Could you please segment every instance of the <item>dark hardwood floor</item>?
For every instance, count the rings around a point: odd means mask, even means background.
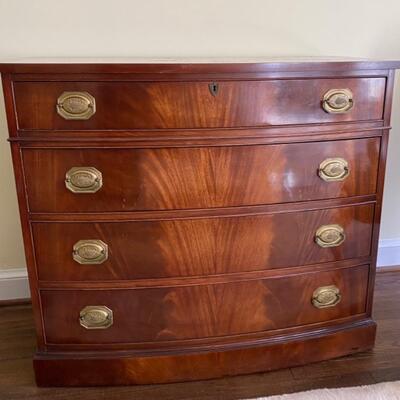
[[[378,334],[376,346],[373,351],[329,361],[268,373],[207,381],[162,385],[98,388],[39,388],[35,386],[32,367],[32,356],[35,344],[32,313],[30,305],[4,306],[0,308],[0,400],[27,399],[76,400],[97,400],[101,399],[130,400],[156,399],[167,400],[193,399],[198,400],[246,399],[324,387],[352,386],[400,379],[400,309],[399,305],[400,287],[400,272],[384,272],[378,274],[376,284],[374,317],[378,323]]]

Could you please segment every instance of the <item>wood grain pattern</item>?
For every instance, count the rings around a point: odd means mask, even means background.
[[[63,77],[70,75],[70,79],[77,80],[81,76],[85,76],[89,80],[95,74],[103,74],[110,80],[117,79],[122,76],[135,77],[144,75],[153,79],[162,79],[167,75],[177,76],[181,79],[185,76],[206,76],[222,75],[230,77],[248,75],[253,77],[262,74],[269,74],[273,76],[285,76],[289,74],[297,76],[323,76],[331,74],[335,76],[347,75],[382,75],[387,70],[400,68],[400,61],[396,60],[363,59],[328,57],[299,57],[291,59],[284,57],[280,59],[274,58],[212,58],[200,60],[196,58],[155,59],[149,58],[92,58],[39,58],[35,57],[7,63],[0,63],[0,71],[14,74],[16,81],[21,74],[23,81],[27,75],[31,77],[39,76],[41,80],[43,75],[49,75],[54,79],[56,74],[63,74]]]
[[[383,120],[370,120],[368,121],[348,121],[331,124],[318,124],[300,125],[274,126],[254,128],[177,129],[159,130],[123,130],[113,131],[111,136],[109,130],[78,130],[72,131],[24,130],[22,136],[14,136],[9,138],[9,142],[18,142],[24,147],[47,148],[70,148],[103,147],[152,148],[230,146],[266,144],[275,144],[309,142],[376,137],[381,136],[383,130],[390,130],[390,125],[385,125]]]
[[[215,97],[209,91],[209,81],[199,82],[111,82],[14,82],[14,88],[18,125],[19,129],[89,130],[98,129],[175,129],[283,125],[326,122],[333,122],[382,119],[385,78],[360,78],[356,79],[277,80],[265,81],[218,81],[219,89]],[[86,91],[96,98],[96,114],[87,121],[68,121],[59,116],[56,111],[57,98],[65,91]],[[353,92],[355,105],[350,112],[343,114],[328,114],[322,109],[321,104],[324,93],[333,88],[339,89],[348,88]]]
[[[28,272],[29,283],[32,302],[35,311],[35,324],[37,336],[38,349],[44,349],[44,343],[43,320],[41,310],[41,304],[37,286],[38,279],[34,256],[33,242],[31,232],[29,220],[28,201],[26,191],[21,150],[20,145],[16,143],[11,145],[11,152],[18,199],[18,203],[20,216],[25,254]],[[4,96],[8,128],[11,136],[15,136],[17,132],[15,114],[15,110],[13,102],[12,81],[10,75],[6,74],[2,74],[2,84]]]
[[[109,223],[32,223],[39,279],[53,281],[61,280],[68,281],[80,280],[84,281],[208,275],[269,269],[333,261],[370,255],[372,226],[374,208],[372,204],[359,206],[343,207],[335,209],[272,214],[242,217],[233,217]],[[77,241],[91,239],[101,240],[109,246],[109,258],[101,265],[79,265],[72,258],[72,248]],[[315,243],[315,234],[320,225],[339,224],[345,229],[346,241],[338,247],[322,248]]]
[[[68,354],[57,358],[51,357],[44,353],[36,356],[34,360],[36,379],[39,386],[93,386],[138,384],[165,383],[214,378],[284,368],[288,362],[291,366],[318,361],[364,351],[370,349],[375,339],[376,325],[370,320],[360,326],[352,326],[326,334],[307,337],[284,344],[280,343],[249,348],[244,348],[223,352],[205,353],[177,354],[167,357],[163,356],[155,357],[130,357],[126,355],[122,358],[117,356],[101,358],[101,353],[95,358],[70,357]],[[156,378],[153,371],[157,372]]]
[[[326,63],[167,64],[42,64],[0,65],[3,76],[7,112],[39,346],[34,364],[39,385],[86,385],[148,383],[200,379],[269,370],[330,358],[372,348],[376,329],[371,317],[376,257],[393,86],[393,71],[400,63],[355,61]],[[62,90],[86,90],[97,97],[97,113],[87,121],[65,121],[56,112],[55,103]],[[76,197],[64,189],[64,173],[76,163],[86,166],[89,161],[103,169],[104,187],[95,195]],[[116,322],[108,331],[82,331],[77,319],[81,307],[97,300],[116,308]],[[83,266],[71,261],[71,246],[79,239],[108,239],[110,260],[97,266]],[[349,88],[354,94],[355,106],[346,114],[328,114],[321,109],[322,94],[332,88]],[[322,157],[347,157],[351,169],[349,178],[342,182],[324,183],[316,175]],[[336,307],[322,310],[310,309],[310,287],[334,283],[346,294]],[[339,223],[345,227],[346,241],[337,248],[319,249],[312,238],[318,225]],[[216,97],[208,89],[211,81],[220,85]]]
[[[278,203],[364,195],[375,193],[376,188],[380,142],[379,138],[266,146],[249,146],[172,149],[24,149],[23,154],[30,211],[35,212],[76,212],[178,209],[219,207]],[[89,166],[97,168],[103,174],[103,187],[95,194],[76,194],[65,189],[65,173],[71,168]],[[325,182],[317,174],[319,165],[324,159],[333,157],[343,157],[349,164],[350,174],[343,182]]]
[[[368,266],[349,268],[320,273],[299,275],[294,277],[230,283],[214,285],[201,285],[184,287],[120,290],[87,290],[83,291],[69,290],[41,290],[41,296],[44,308],[46,343],[76,344],[89,343],[104,346],[108,343],[154,342],[155,349],[158,341],[179,340],[239,334],[285,328],[340,318],[365,312]],[[113,311],[114,323],[110,328],[102,330],[88,330],[79,325],[78,319],[80,310],[87,305],[105,305]],[[324,309],[316,309],[311,303],[312,294],[319,286],[335,285],[341,290],[342,300],[338,305]]]
[[[377,274],[374,308],[374,317],[379,326],[374,350],[353,354],[348,356],[270,372],[216,379],[212,380],[161,385],[138,385],[129,387],[53,388],[36,388],[31,359],[35,348],[35,332],[31,306],[0,307],[0,397],[9,400],[31,399],[42,400],[52,397],[61,400],[95,400],[104,395],[122,400],[146,400],[153,398],[168,400],[189,400],[195,392],[197,400],[213,400],[217,399],[236,400],[268,396],[327,387],[339,387],[370,384],[400,379],[400,345],[398,339],[398,334],[400,327],[400,315],[396,293],[400,291],[400,273]],[[242,365],[255,365],[256,359],[264,362],[264,368],[269,366],[284,367],[285,358],[283,354],[291,354],[291,360],[299,353],[300,362],[311,361],[311,357],[331,358],[332,352],[342,350],[345,346],[350,353],[357,337],[357,347],[360,351],[360,329],[347,332],[343,340],[334,344],[329,339],[329,346],[323,346],[322,341],[327,344],[327,339],[308,341],[301,352],[299,341],[294,347],[278,345],[276,349],[276,359],[271,364],[272,346],[268,346],[262,354],[261,346],[254,349],[254,359],[244,358],[244,352],[233,354],[229,366],[232,375],[236,375],[234,368],[239,369],[239,361],[243,360]],[[113,375],[121,383],[128,384],[132,378],[127,371],[138,371],[140,363],[125,362],[130,368],[122,368],[123,360],[119,363],[116,359],[112,369],[110,359],[104,359],[89,368],[83,368],[84,362],[80,359],[81,369],[72,361],[70,366],[62,371],[54,367],[58,364],[62,369],[62,362],[53,362],[50,368],[37,368],[40,375],[47,379],[46,383],[55,378],[60,385],[67,385],[66,379],[73,374],[83,380],[85,371],[93,376],[93,385],[95,380],[104,379],[104,375]],[[217,370],[221,371],[221,355],[213,360],[203,371]],[[188,368],[188,375],[200,364],[198,362],[184,363],[181,358],[178,364]],[[100,371],[101,366],[107,366],[102,375]],[[264,370],[258,363],[259,370]]]

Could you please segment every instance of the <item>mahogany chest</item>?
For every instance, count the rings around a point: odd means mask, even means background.
[[[103,62],[1,64],[3,86],[38,341],[34,364],[37,382],[40,386],[143,384],[204,379],[283,368],[364,351],[373,347],[376,327],[371,314],[394,73],[400,63],[383,61],[285,62],[244,61],[203,63],[155,62]]]

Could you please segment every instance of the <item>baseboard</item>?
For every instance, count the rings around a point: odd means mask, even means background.
[[[0,269],[0,302],[6,301],[13,300],[25,299],[30,298],[30,293],[28,281],[27,272],[25,268],[14,268],[12,269]]]
[[[12,269],[0,269],[0,302],[3,303],[9,300],[24,300],[30,298],[30,294],[28,282],[27,272],[25,268],[14,268]],[[381,239],[379,242],[377,265],[379,269],[388,271],[393,269],[387,267],[400,266],[400,238],[396,238],[394,239]]]
[[[379,242],[378,254],[377,265],[379,267],[385,267],[396,266],[400,265],[400,238],[396,238],[392,239],[381,239]]]

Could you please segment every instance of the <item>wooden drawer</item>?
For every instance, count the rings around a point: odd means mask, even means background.
[[[23,155],[30,212],[71,212],[181,209],[238,206],[301,201],[373,194],[376,190],[380,138],[292,144],[197,148],[139,149],[68,149],[59,150],[23,149]],[[66,188],[65,179],[66,173],[73,167],[95,167],[102,175],[102,186],[94,193],[74,193]],[[318,175],[319,166],[324,160],[337,157],[346,161],[350,174],[342,180],[326,181]]]
[[[41,297],[45,324],[46,340],[48,344],[101,344],[147,342],[157,342],[192,339],[241,334],[286,328],[316,323],[365,313],[368,277],[368,265],[324,272],[301,274],[289,277],[225,283],[187,286],[104,290],[41,290]],[[104,306],[112,311],[112,325],[104,329],[88,329],[80,325],[80,311],[89,306]],[[326,308],[316,308],[328,300],[335,303],[341,296],[340,303]],[[82,321],[83,325],[92,327],[91,322],[97,318],[89,319],[86,314]],[[316,297],[313,306],[312,297]],[[321,287],[325,289],[316,292]]]
[[[32,225],[39,279],[49,281],[77,281],[114,280],[186,276],[201,276],[278,268],[341,260],[370,255],[371,236],[374,208],[372,204],[363,205],[313,211],[291,212],[261,215],[153,221],[86,223],[33,223]],[[327,225],[340,225],[343,229],[345,237],[344,242],[334,247],[322,247],[316,243],[316,233],[320,227]],[[101,250],[87,243],[77,252],[88,250],[89,264],[79,264],[83,260],[73,258],[73,249],[75,244],[83,240],[100,240],[107,245],[108,255],[107,259],[99,254]],[[90,257],[100,256],[102,262],[98,264],[90,263]],[[331,234],[338,233],[335,226]]]
[[[42,130],[102,130],[218,128],[300,124],[382,119],[386,79],[381,77],[367,78],[271,80],[267,81],[226,81],[216,82],[218,86],[217,93],[211,93],[209,81],[183,82],[14,82],[14,91],[18,124],[19,129]],[[57,113],[58,98],[65,92],[80,92],[89,93],[95,104],[95,113],[85,120],[67,119]],[[351,91],[354,106],[349,111],[342,113],[329,113],[322,108],[323,96],[332,89],[345,89]],[[75,97],[67,105],[64,100],[64,109],[76,112],[82,111],[88,117],[85,107],[85,101]]]

